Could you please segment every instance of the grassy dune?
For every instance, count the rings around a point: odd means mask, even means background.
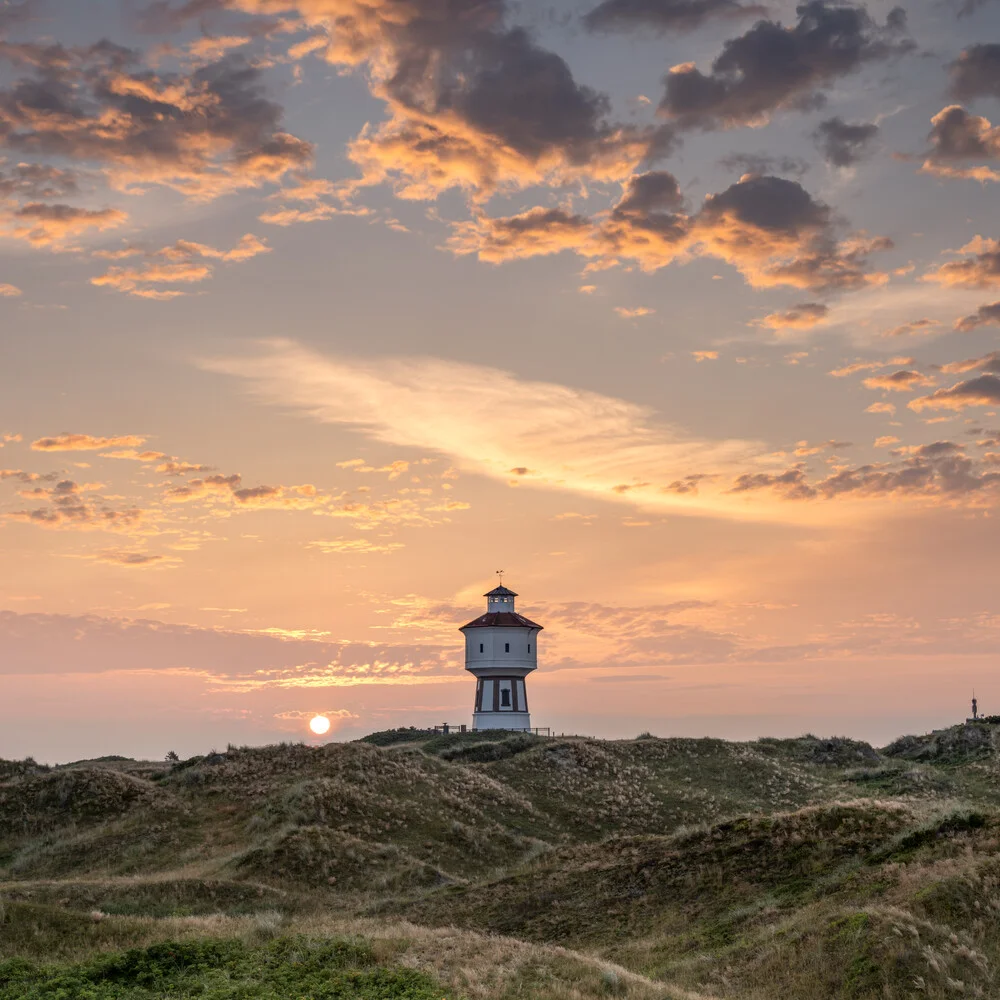
[[[897,741],[881,751],[847,739],[763,740],[751,743],[649,738],[621,741],[472,734],[435,737],[407,730],[378,734],[353,744],[243,748],[170,764],[110,758],[55,767],[0,760],[0,998],[265,998],[585,998],[605,996],[849,1000],[1000,995],[1000,727],[980,724]]]

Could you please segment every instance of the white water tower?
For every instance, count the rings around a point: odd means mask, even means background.
[[[476,676],[477,682],[472,730],[498,729],[511,730],[530,730],[531,726],[526,690],[525,676],[537,668],[537,636],[543,627],[515,612],[514,600],[518,595],[503,585],[499,586],[484,595],[488,601],[486,613],[462,627],[466,648],[465,664],[467,670]]]

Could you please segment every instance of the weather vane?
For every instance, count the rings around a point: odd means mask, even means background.
[[[502,588],[503,584],[503,578],[504,570],[501,569],[496,571],[496,573],[499,578],[499,583]]]

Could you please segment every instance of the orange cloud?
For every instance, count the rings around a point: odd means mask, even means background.
[[[241,262],[272,250],[268,245],[249,232],[231,250],[220,250],[207,245],[181,239],[171,245],[152,252],[145,252],[132,247],[117,252],[103,252],[94,256],[131,256],[142,254],[146,259],[140,267],[112,267],[104,274],[91,278],[91,284],[144,298],[166,300],[186,294],[178,289],[152,288],[148,286],[201,283],[213,276],[212,266],[204,263],[202,259]]]
[[[828,315],[829,309],[824,303],[807,302],[796,305],[787,310],[772,313],[754,321],[755,325],[768,327],[775,330],[782,329],[809,329],[821,323]]]
[[[655,309],[642,306],[637,307],[615,307],[614,312],[622,318],[640,318],[655,313]]]
[[[947,262],[924,276],[923,280],[951,287],[978,289],[986,289],[1000,287],[1000,241],[976,237],[956,252],[966,255],[964,260]]]
[[[1000,406],[1000,377],[994,374],[984,374],[948,388],[942,388],[925,397],[918,397],[908,403],[909,408],[919,412],[928,409],[938,409],[958,411],[975,406]]]
[[[609,267],[621,260],[635,260],[643,270],[653,271],[678,260],[700,256],[716,257],[734,265],[752,287],[788,286],[812,290],[855,290],[887,281],[886,274],[866,271],[867,256],[893,246],[889,240],[858,235],[838,243],[834,238],[830,208],[814,200],[798,183],[780,178],[749,175],[719,194],[707,196],[699,212],[685,215],[677,179],[665,171],[653,171],[628,178],[620,201],[602,218],[591,219],[559,209],[535,208],[507,218],[477,217],[474,221],[455,224],[448,248],[459,254],[476,254],[483,260],[498,262],[570,250]]]
[[[934,385],[936,381],[931,377],[912,370],[896,370],[890,374],[872,376],[863,380],[863,385],[870,389],[879,389],[900,392],[910,392],[916,388]]]
[[[89,230],[105,231],[123,224],[127,219],[127,213],[113,208],[94,210],[73,207],[65,204],[49,204],[34,202],[0,214],[0,234],[24,240],[39,248],[67,249],[73,240]]]
[[[113,437],[97,437],[85,434],[64,433],[56,436],[40,438],[32,442],[31,449],[38,451],[88,451],[111,447],[132,448],[138,448],[145,442],[146,438],[133,435],[128,435]]]

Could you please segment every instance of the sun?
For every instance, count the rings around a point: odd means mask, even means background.
[[[309,727],[314,734],[319,735],[325,734],[329,731],[331,724],[328,717],[321,715],[317,715],[309,720]]]

